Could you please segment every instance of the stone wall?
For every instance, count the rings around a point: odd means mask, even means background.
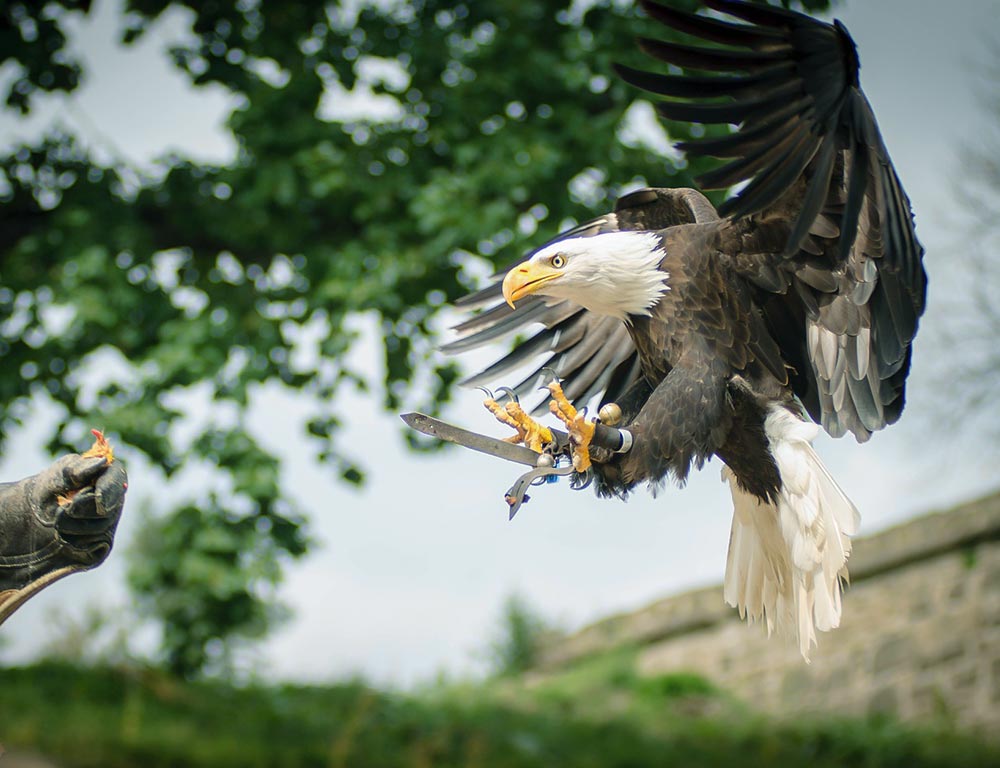
[[[638,645],[637,670],[647,676],[683,671],[699,673],[754,705],[776,714],[841,712],[856,715],[886,713],[910,720],[937,720],[985,730],[1000,728],[1000,493],[946,512],[932,514],[856,542],[850,564],[852,583],[846,594],[841,628],[821,635],[809,665],[804,662],[789,639],[768,637],[761,626],[748,626],[723,602],[721,586],[694,591],[661,600],[642,610],[605,619],[551,645],[543,656],[542,670],[568,665],[579,658],[624,644]]]

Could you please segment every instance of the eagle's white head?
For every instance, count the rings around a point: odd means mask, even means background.
[[[629,315],[638,316],[649,315],[651,309],[669,288],[667,282],[668,274],[659,268],[664,255],[661,239],[655,233],[624,231],[567,239],[552,244],[540,250],[529,259],[509,271],[502,284],[504,298],[513,307],[520,298],[534,294],[570,300],[596,313],[626,320]]]

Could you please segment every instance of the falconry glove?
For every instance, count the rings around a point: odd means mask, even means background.
[[[72,573],[93,568],[101,564],[111,551],[127,488],[127,473],[120,461],[70,454],[61,458],[40,473],[16,482],[0,484],[0,625],[27,600],[46,586]]]

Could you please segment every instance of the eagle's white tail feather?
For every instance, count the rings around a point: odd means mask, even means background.
[[[765,420],[765,432],[783,484],[775,504],[769,503],[740,488],[731,470],[723,468],[723,478],[729,482],[734,502],[734,514],[724,587],[724,599],[752,621],[764,620],[769,634],[795,632],[802,655],[808,660],[809,649],[816,643],[815,630],[827,631],[839,625],[841,614],[841,581],[847,578],[846,563],[851,550],[850,537],[857,532],[860,521],[858,511],[830,475],[810,444],[820,428],[799,418],[781,405],[774,405]]]

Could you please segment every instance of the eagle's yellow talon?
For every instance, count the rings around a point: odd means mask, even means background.
[[[516,434],[504,440],[515,444],[524,443],[528,448],[537,452],[541,452],[545,444],[553,442],[553,436],[550,429],[543,426],[526,414],[518,403],[512,400],[503,407],[493,399],[489,398],[484,401],[484,406],[501,422],[515,429]]]
[[[578,411],[568,399],[558,381],[553,381],[547,386],[554,399],[550,402],[550,411],[566,425],[570,441],[574,470],[579,473],[587,471],[591,465],[589,446],[593,438],[596,428],[596,421],[586,419],[585,413]]]

